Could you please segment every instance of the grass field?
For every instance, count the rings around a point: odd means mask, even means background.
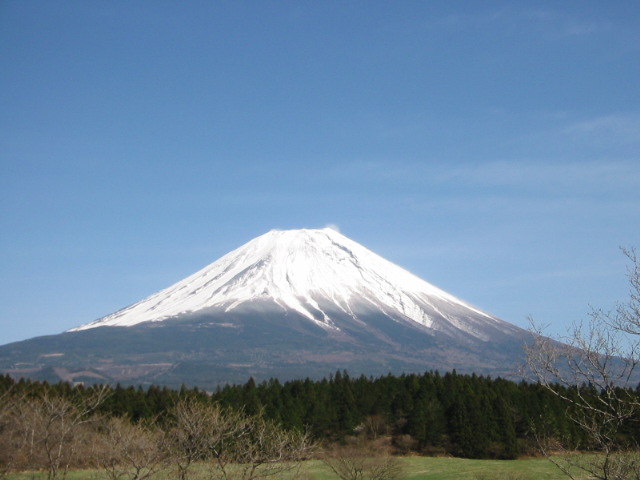
[[[426,479],[431,480],[452,480],[456,479],[465,480],[512,480],[567,479],[548,459],[526,459],[507,461],[485,460],[472,460],[449,458],[404,458],[406,466],[406,480]]]
[[[559,470],[546,459],[525,459],[509,461],[473,460],[450,458],[408,457],[402,459],[405,469],[405,480],[546,480],[558,480],[566,478]],[[310,461],[305,464],[305,474],[300,477],[305,480],[337,480],[336,476],[332,474],[326,466],[319,461]],[[73,471],[68,474],[67,480],[103,480],[107,477],[100,471]],[[18,474],[8,475],[7,480],[43,480],[47,477],[46,472],[36,473],[31,472]],[[173,476],[165,475],[159,475],[152,478],[160,480],[170,480]]]

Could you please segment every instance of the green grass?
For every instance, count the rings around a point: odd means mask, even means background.
[[[510,461],[486,460],[471,460],[455,458],[429,457],[407,457],[402,460],[405,468],[405,480],[556,480],[567,479],[551,462],[543,458],[514,460]],[[312,480],[337,480],[321,462],[308,462],[307,468]]]
[[[452,458],[413,457],[402,458],[406,473],[405,480],[558,480],[567,478],[553,465],[547,459],[524,459],[508,461],[480,460],[471,460]],[[307,475],[302,477],[306,480],[333,480],[337,479],[321,461],[310,461],[305,464]],[[67,480],[102,480],[106,478],[100,470],[72,471],[67,476]],[[39,473],[25,473],[9,475],[6,480],[46,480],[46,472]],[[151,477],[158,480],[170,480],[172,476],[166,475]]]
[[[550,462],[543,458],[506,461],[486,460],[473,460],[450,458],[405,458],[407,480],[461,480],[465,479],[474,480],[536,480],[540,479],[551,480],[567,478]]]

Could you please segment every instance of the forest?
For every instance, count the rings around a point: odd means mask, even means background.
[[[590,439],[571,419],[571,403],[563,400],[577,394],[597,396],[602,393],[587,385],[575,389],[559,387],[563,398],[540,384],[480,376],[433,372],[379,377],[350,377],[346,371],[338,371],[328,378],[318,381],[308,379],[283,382],[273,379],[257,384],[252,378],[243,385],[227,385],[212,393],[185,387],[178,390],[155,386],[148,387],[53,384],[0,376],[0,465],[3,472],[28,469],[49,469],[51,478],[60,478],[70,468],[100,465],[112,471],[112,478],[146,478],[142,472],[153,473],[153,459],[128,459],[140,470],[137,476],[124,477],[119,470],[123,455],[134,456],[131,452],[154,452],[159,463],[172,452],[174,461],[186,472],[190,465],[215,452],[215,468],[238,462],[254,466],[255,472],[241,478],[260,478],[257,472],[274,466],[273,458],[297,460],[318,456],[319,447],[337,449],[354,444],[384,445],[388,454],[446,455],[477,459],[515,459],[521,456],[539,454],[540,439],[554,439],[572,448],[587,451],[591,448]],[[619,435],[635,439],[639,435],[637,419],[633,418],[619,431]],[[103,445],[98,456],[86,452],[87,445]],[[213,430],[229,433],[230,437],[208,438]],[[125,438],[137,438],[141,445],[125,444]],[[637,389],[625,393],[640,400]],[[228,451],[221,453],[220,447],[224,442]],[[198,437],[198,446],[187,443]]]

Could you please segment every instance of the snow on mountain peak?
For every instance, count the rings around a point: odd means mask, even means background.
[[[356,318],[362,310],[374,308],[403,317],[427,328],[442,329],[442,318],[449,327],[464,330],[476,336],[482,336],[477,327],[466,325],[459,320],[461,311],[464,317],[480,318],[490,323],[504,323],[478,310],[379,256],[330,227],[319,229],[273,230],[252,240],[187,278],[132,305],[95,321],[70,330],[75,331],[102,326],[131,326],[144,322],[159,321],[210,308],[217,308],[229,311],[249,302],[269,300],[286,310],[292,309],[326,329],[339,329],[332,319],[332,312],[327,306]],[[446,313],[451,308],[458,313],[454,315]],[[441,323],[433,321],[437,316]]]

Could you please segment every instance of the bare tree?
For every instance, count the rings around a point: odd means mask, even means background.
[[[387,420],[384,416],[379,414],[370,415],[365,418],[359,428],[360,431],[367,436],[370,440],[376,440],[378,437],[383,436],[388,434],[390,430],[389,424]]]
[[[107,420],[101,429],[103,433],[100,437],[99,447],[96,451],[98,464],[104,469],[109,479],[114,480],[128,479],[133,480],[144,480],[150,478],[167,467],[167,450],[165,446],[165,433],[154,425],[133,424],[127,418],[113,417]]]
[[[16,409],[17,398],[12,395],[12,388],[0,395],[0,478],[4,478],[7,474],[17,467],[19,459],[19,449],[17,448],[16,441],[15,417],[14,413]]]
[[[404,477],[402,465],[398,459],[366,442],[359,437],[344,445],[338,446],[326,451],[323,458],[324,463],[342,480],[398,480]]]
[[[632,264],[628,269],[630,292],[628,301],[617,305],[614,311],[592,310],[587,321],[573,325],[567,337],[552,339],[544,336],[544,330],[531,322],[536,339],[527,349],[527,362],[536,379],[547,389],[566,402],[568,415],[583,432],[589,443],[578,447],[587,447],[601,454],[593,456],[571,455],[566,445],[556,439],[552,443],[541,436],[541,445],[546,455],[558,450],[566,453],[553,461],[572,479],[577,471],[587,472],[592,478],[607,480],[640,479],[640,458],[638,438],[624,431],[633,423],[638,421],[640,412],[640,398],[636,390],[640,347],[640,264],[635,250],[622,250]]]
[[[197,462],[202,462],[210,478],[229,480],[233,479],[250,480],[272,476],[278,476],[287,472],[296,471],[314,446],[306,433],[286,431],[274,423],[264,420],[261,415],[249,416],[234,410],[224,409],[192,399],[186,399],[178,403],[171,412],[171,424],[169,428],[169,443],[173,460],[178,470],[178,477],[182,480],[187,479],[191,467]]]
[[[69,398],[55,393],[46,387],[37,397],[29,397],[25,394],[7,399],[2,415],[4,424],[3,439],[5,451],[4,456],[10,460],[15,468],[43,468],[47,470],[47,478],[52,479],[65,478],[72,463],[77,463],[82,460],[79,451],[87,443],[84,442],[85,426],[94,419],[93,413],[106,397],[107,388],[97,389],[75,398]]]
[[[302,460],[308,459],[315,446],[306,432],[294,431],[288,431],[271,421],[265,420],[261,414],[256,416],[246,417],[242,423],[242,428],[236,432],[237,436],[235,442],[237,450],[234,459],[236,466],[233,478],[244,480],[253,480],[270,477],[280,478],[287,473],[297,478]]]
[[[241,417],[233,412],[225,412],[217,406],[209,405],[191,398],[187,398],[178,402],[170,412],[170,420],[168,430],[168,446],[171,453],[172,461],[177,467],[179,480],[186,480],[193,463],[200,461],[210,461],[214,459],[220,464],[223,471],[230,456],[227,452],[237,431],[242,428]]]

